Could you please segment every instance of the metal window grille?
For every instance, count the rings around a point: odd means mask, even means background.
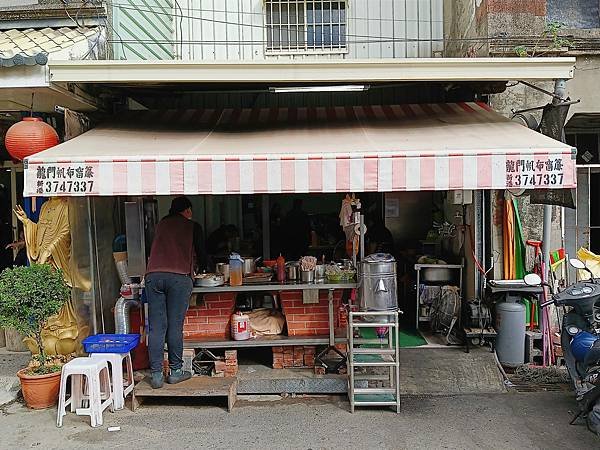
[[[335,51],[344,51],[346,47],[346,1],[271,0],[265,0],[266,14],[267,51],[278,52],[288,52],[313,53]]]

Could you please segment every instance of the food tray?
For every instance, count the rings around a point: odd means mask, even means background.
[[[99,334],[87,337],[82,342],[86,353],[128,353],[138,345],[140,338],[140,334]]]
[[[255,273],[244,277],[243,279],[243,283],[246,284],[257,284],[269,282],[271,281],[273,274],[271,273]]]
[[[194,281],[196,286],[208,287],[212,287],[219,286],[224,284],[225,278],[223,274],[217,273],[203,273],[195,276]]]
[[[355,271],[346,269],[347,270],[342,270],[341,272],[331,273],[327,273],[325,274],[325,278],[330,282],[352,281],[354,279],[355,275]]]
[[[215,287],[222,286],[224,283],[224,277],[222,276],[211,276],[213,277],[209,277],[197,278],[195,280],[195,286],[202,287]]]

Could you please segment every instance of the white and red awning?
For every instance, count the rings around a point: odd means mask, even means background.
[[[26,160],[24,196],[36,196],[221,194],[398,191],[511,188],[575,188],[575,149],[508,120],[481,103],[451,103],[444,104],[311,108],[196,110],[131,113],[113,124],[101,126]]]

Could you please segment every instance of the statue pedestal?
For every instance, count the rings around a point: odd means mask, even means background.
[[[6,349],[10,351],[21,352],[25,352],[29,351],[27,347],[23,342],[23,336],[15,330],[10,328],[4,330],[5,333]]]

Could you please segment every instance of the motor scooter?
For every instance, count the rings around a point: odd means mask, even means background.
[[[579,410],[570,423],[574,424],[580,417],[585,418],[589,429],[600,436],[600,279],[595,279],[592,273],[583,262],[577,259],[570,259],[569,264],[577,269],[587,271],[590,275],[589,279],[576,282],[558,293],[552,293],[552,287],[542,281],[538,274],[527,274],[524,280],[527,285],[534,286],[544,284],[551,290],[551,299],[541,304],[542,309],[554,303],[557,307],[566,307],[561,326],[561,344],[566,366],[575,391]]]

